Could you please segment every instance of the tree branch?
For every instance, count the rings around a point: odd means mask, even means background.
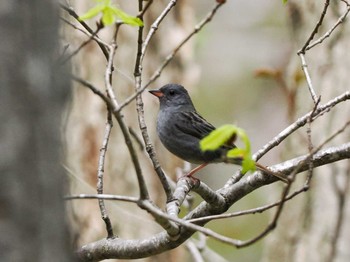
[[[156,156],[156,153],[152,144],[150,140],[145,120],[144,111],[144,106],[141,94],[136,97],[136,107],[138,119],[139,126],[145,144],[146,150],[152,162],[153,166],[165,192],[167,200],[167,202],[171,200],[171,195],[172,193],[171,188],[165,175],[162,169]],[[143,48],[143,27],[140,27],[138,33],[138,42],[137,53],[134,71],[135,83],[135,89],[136,93],[141,87],[142,81],[142,58],[145,51]],[[142,4],[142,0],[139,0],[139,11],[141,12],[143,9]],[[143,20],[142,16],[139,18]]]
[[[276,136],[261,149],[256,152],[253,156],[253,159],[258,160],[270,150],[278,145],[294,132],[307,123],[308,119],[313,112],[314,111],[312,111],[301,117],[296,121],[292,124],[286,128]],[[314,113],[315,117],[318,117],[326,112],[330,110],[335,106],[342,102],[350,99],[350,93],[349,91],[331,100],[327,103],[323,105],[318,106]]]
[[[79,15],[76,13],[72,7],[68,7],[62,4],[60,4],[60,7],[64,10],[68,12],[68,14],[75,18],[90,34],[90,35],[95,37],[92,38],[96,41],[103,53],[107,60],[108,58],[108,50],[106,46],[107,46],[104,42],[98,41],[100,40],[97,35],[94,36],[94,32],[84,21],[80,21],[79,19]]]
[[[97,193],[99,194],[103,194],[103,179],[104,173],[105,159],[106,151],[107,153],[108,144],[111,132],[113,125],[113,123],[110,110],[108,110],[107,115],[107,120],[105,130],[105,134],[100,151],[99,161],[98,163],[97,180],[98,178],[97,185]],[[112,225],[109,217],[107,213],[103,199],[99,199],[98,201],[102,218],[105,223],[107,232],[107,237],[109,238],[113,238],[114,236]]]
[[[182,226],[178,240],[172,240],[166,232],[162,232],[149,238],[140,240],[104,239],[83,246],[77,253],[80,259],[84,261],[96,261],[109,258],[129,259],[133,259],[151,256],[177,247],[190,237],[195,231]],[[253,175],[247,176],[231,186],[222,188],[218,192],[225,198],[227,206],[220,210],[213,210],[208,203],[203,202],[183,219],[188,220],[201,217],[225,212],[228,207],[232,205],[251,192],[263,186],[273,183],[277,178],[264,175],[257,171]],[[320,151],[312,156],[311,160],[315,168],[324,165],[350,158],[350,142],[337,147],[331,147]],[[310,156],[304,155],[273,166],[273,169],[283,173],[291,173],[298,166],[298,173],[302,172],[308,169],[308,163],[304,160]],[[238,246],[244,242],[224,237],[222,241]],[[204,225],[205,221],[199,221],[198,225]],[[176,218],[170,218],[174,221]]]
[[[192,38],[192,36],[199,32],[207,23],[209,23],[216,13],[219,8],[225,3],[223,2],[221,3],[217,3],[213,8],[201,22],[195,26],[194,30],[172,51],[172,53],[167,56],[161,65],[154,73],[146,84],[141,87],[143,88],[138,89],[137,92],[132,95],[125,100],[120,106],[120,110],[131,102],[139,95],[151,84],[157,79],[159,78],[162,72],[169,63],[175,56],[184,44]]]

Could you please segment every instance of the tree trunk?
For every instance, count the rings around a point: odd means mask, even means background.
[[[2,261],[72,261],[69,237],[65,221],[64,196],[64,172],[61,162],[61,143],[60,139],[61,117],[70,89],[69,83],[61,67],[57,65],[58,56],[58,8],[54,2],[41,0],[29,1],[6,0],[0,2],[1,15],[0,22],[0,34],[3,38],[0,42],[0,102],[1,106],[0,115],[0,146],[1,150],[0,167],[0,200],[1,209],[0,230],[0,254]]]

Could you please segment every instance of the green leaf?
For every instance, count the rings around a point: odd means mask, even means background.
[[[243,158],[246,153],[246,150],[241,148],[234,148],[230,150],[227,153],[227,157],[230,158]]]
[[[249,139],[246,133],[243,129],[239,128],[237,128],[237,134],[242,140],[244,142],[246,151],[250,152],[251,148]]]
[[[283,0],[283,4],[286,4],[288,1],[289,0]]]
[[[251,152],[246,149],[239,148],[235,148],[233,149],[232,149],[227,152],[227,158],[230,159],[242,159],[241,166],[242,164],[242,172],[245,173],[249,171],[255,171],[256,169],[255,162],[252,158],[251,156]]]
[[[102,22],[104,26],[107,26],[113,24],[115,20],[114,15],[114,14],[111,8],[107,7],[103,10]]]
[[[128,24],[132,26],[142,26],[144,25],[141,19],[129,15],[123,11],[115,7],[111,4],[111,0],[95,0],[100,3],[86,12],[86,13],[79,17],[81,21],[90,19],[102,13],[102,21],[103,25],[107,26],[113,24],[115,21],[115,17],[121,18],[120,19],[124,22],[122,23]]]
[[[79,15],[79,20],[82,21],[90,19],[96,16],[103,11],[104,7],[103,5],[98,5],[94,7],[89,10],[84,14],[80,16]]]
[[[241,139],[244,144],[244,148],[234,148],[228,151],[226,156],[227,158],[227,162],[236,164],[241,162],[242,168],[242,172],[245,173],[249,171],[253,171],[256,169],[255,162],[252,158],[251,153],[251,148],[249,139],[247,135],[244,130],[233,125],[225,125],[218,128],[213,131],[207,136],[200,141],[200,147],[202,151],[215,150],[228,143],[228,142],[232,142],[233,138],[237,135]]]
[[[134,26],[142,26],[144,25],[141,19],[140,19],[136,17],[131,16],[119,9],[114,7],[111,8],[114,14],[118,17],[126,24],[128,24]]]
[[[200,147],[202,151],[213,150],[215,150],[229,141],[237,132],[237,127],[233,125],[224,125],[214,130],[207,136],[200,141]]]
[[[242,172],[244,173],[248,173],[246,172],[250,171],[254,172],[256,169],[255,161],[252,159],[250,154],[248,155],[247,155],[243,158],[242,165]]]

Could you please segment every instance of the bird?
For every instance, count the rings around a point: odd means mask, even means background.
[[[157,132],[160,140],[167,150],[181,159],[191,163],[199,165],[184,176],[191,177],[195,173],[210,163],[216,163],[225,162],[227,152],[231,149],[237,147],[232,143],[228,143],[215,150],[202,151],[200,147],[200,141],[212,132],[216,128],[198,113],[187,91],[182,85],[176,84],[167,84],[158,89],[149,90],[150,93],[159,99],[160,106],[157,119]],[[274,173],[259,164],[257,167],[268,173]],[[233,163],[241,165],[242,159],[237,158]],[[280,180],[286,180],[278,175],[276,175]]]

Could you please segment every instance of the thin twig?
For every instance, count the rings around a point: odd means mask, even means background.
[[[101,28],[102,27],[98,27],[94,32],[93,34],[89,36],[89,38],[82,43],[80,45],[77,49],[72,52],[67,56],[63,59],[62,64],[66,63],[68,61],[73,57],[79,53],[82,49],[84,47],[94,39],[99,39],[96,36],[99,31]]]
[[[160,218],[167,219],[176,223],[191,230],[199,231],[200,232],[208,236],[210,236],[222,242],[230,244],[236,246],[240,246],[242,242],[242,241],[223,236],[210,229],[205,228],[201,226],[191,223],[183,219],[178,218],[167,214],[155,206],[151,205],[149,201],[145,200],[146,201],[141,201],[145,203],[145,208],[154,216],[156,216]]]
[[[312,138],[311,131],[311,124],[315,115],[315,112],[320,102],[321,98],[322,97],[319,97],[317,102],[314,106],[313,110],[310,115],[307,121],[307,131],[308,149],[310,155],[313,150]],[[308,176],[306,180],[306,184],[309,185],[311,181],[313,174],[313,162],[311,161],[309,161],[309,165]]]
[[[190,240],[186,242],[186,247],[191,255],[193,259],[194,262],[205,262],[203,258],[199,249],[193,241]]]
[[[317,33],[319,28],[322,24],[325,16],[326,15],[330,0],[326,0],[324,4],[324,8],[320,17],[320,18],[317,23],[314,29],[305,43],[302,48],[298,51],[298,55],[303,54],[305,54],[305,51],[307,47]]]
[[[144,150],[144,146],[142,141],[140,137],[137,134],[132,127],[128,126],[130,127],[128,129],[130,134],[134,139],[139,146],[139,148],[142,152]]]
[[[272,220],[266,228],[259,234],[253,238],[249,240],[245,241],[243,241],[239,247],[242,247],[250,245],[256,242],[261,239],[274,229],[281,214],[288,194],[292,185],[292,183],[288,183],[285,187],[282,193],[281,199],[277,209]],[[311,161],[311,160],[315,153],[317,153],[322,147],[344,131],[350,124],[349,120],[345,125],[328,138],[316,148],[311,151],[306,158],[297,165],[289,176],[289,177],[292,182],[296,179],[295,178],[301,167],[302,166],[307,162]]]
[[[141,64],[142,62],[146,52],[146,50],[149,44],[151,39],[155,33],[158,28],[160,24],[173,7],[176,5],[177,0],[171,0],[166,7],[158,17],[153,23],[141,47],[142,47],[141,52],[140,59],[139,59]]]
[[[345,12],[329,30],[321,37],[313,42],[309,44],[308,45],[305,49],[305,51],[309,50],[315,46],[323,42],[326,38],[330,37],[330,36],[337,27],[344,22],[347,16],[350,11],[350,5],[348,4],[347,3],[347,8]]]
[[[152,162],[155,171],[161,183],[167,198],[168,203],[171,199],[172,195],[172,191],[167,179],[162,169],[156,156],[156,153],[152,144],[147,130],[147,126],[145,121],[144,110],[144,106],[143,101],[141,95],[136,96],[136,106],[139,126],[146,149],[146,153],[147,152]],[[138,36],[138,41],[137,54],[136,58],[134,71],[135,83],[135,89],[136,93],[141,87],[142,75],[142,53],[145,51],[142,51],[143,41],[143,27],[139,27]],[[143,10],[142,4],[142,0],[139,0],[139,11]],[[140,19],[143,20],[143,18],[141,15]]]
[[[105,162],[105,158],[108,146],[108,144],[111,132],[113,125],[113,123],[110,110],[108,110],[107,115],[107,120],[105,130],[105,134],[100,152],[99,160],[98,164],[98,168],[97,179],[98,177],[97,186],[97,194],[103,194],[103,179]],[[107,232],[107,237],[109,238],[113,238],[114,236],[112,225],[109,217],[107,213],[103,199],[99,199],[98,201],[101,214],[102,218],[105,223]]]
[[[299,53],[299,56],[301,60],[302,68],[303,71],[305,75],[307,83],[308,88],[312,98],[314,102],[315,105],[316,103],[318,98],[315,91],[313,87],[312,81],[308,70],[308,66],[306,62],[305,57],[303,53]]]
[[[345,182],[343,187],[341,188],[337,182],[337,178],[336,174],[339,175],[339,173],[337,172],[333,172],[332,177],[333,185],[335,190],[334,190],[337,197],[337,203],[338,201],[337,210],[336,223],[335,225],[333,234],[331,238],[331,251],[330,251],[328,259],[326,261],[330,262],[334,261],[338,251],[338,248],[337,248],[339,240],[341,234],[345,216],[346,198],[349,192],[350,186],[350,162],[348,162],[347,167],[347,171],[346,169],[344,173],[345,177]]]
[[[205,231],[204,234],[212,236],[220,236],[220,241],[233,245],[238,246],[243,242],[241,241],[225,237],[199,226],[177,218],[171,217],[156,207],[160,215],[183,226],[179,238],[175,241],[171,241],[168,234],[162,232],[156,235],[140,240],[127,240],[127,243],[122,239],[107,240],[103,239],[86,245],[77,252],[81,259],[91,259],[91,254],[93,254],[93,260],[97,261],[106,258],[105,249],[111,250],[114,252],[109,254],[108,258],[140,258],[146,256],[154,255],[171,249],[178,246],[182,243],[197,231]],[[227,200],[230,206],[249,193],[256,189],[273,182],[274,177],[260,176],[251,176],[238,182],[230,188],[223,188],[220,191]],[[338,161],[350,157],[350,143],[339,146],[325,149],[314,155],[311,161],[315,161],[315,167]],[[203,216],[205,214],[210,214],[207,203],[201,203],[198,207],[185,217],[185,219]],[[279,164],[279,171],[292,169],[307,157],[304,156]],[[307,169],[307,165],[303,165],[298,172]],[[137,248],[138,252],[134,252]]]
[[[287,196],[291,187],[292,183],[290,183],[286,185],[282,193],[280,202],[271,222],[268,225],[261,233],[251,239],[244,241],[243,241],[239,247],[244,247],[252,244],[256,242],[264,237],[276,227],[278,219],[282,213],[283,208],[286,201]]]
[[[148,199],[149,197],[148,191],[146,185],[142,172],[141,166],[138,158],[127,127],[119,110],[119,105],[116,98],[115,94],[112,88],[111,81],[113,64],[113,60],[115,53],[117,45],[114,43],[111,44],[109,53],[108,62],[105,74],[105,83],[107,91],[112,103],[112,107],[111,109],[113,114],[117,120],[123,134],[125,142],[127,146],[132,159],[138,181],[139,188],[140,192],[140,199]]]
[[[174,49],[172,53],[168,55],[161,65],[151,77],[147,83],[142,87],[142,90],[144,90],[158,78],[161,74],[164,69],[174,57],[184,44],[186,43],[196,34],[208,23],[210,22],[216,13],[219,8],[225,3],[225,1],[221,1],[216,4],[213,8],[200,23],[195,26],[193,31]]]
[[[92,36],[94,32],[84,21],[82,21],[79,19],[79,15],[76,13],[72,7],[68,7],[62,4],[60,4],[60,7],[66,11],[80,23]],[[102,42],[97,40],[100,40],[97,36],[93,38],[96,41],[103,53],[107,60],[108,56],[108,51],[106,45],[107,44],[102,44]]]
[[[145,13],[151,5],[153,2],[153,0],[148,0],[145,7],[141,10],[137,16],[139,18],[143,17]]]
[[[113,105],[112,102],[109,97],[108,97],[101,91],[96,87],[87,81],[81,78],[74,75],[71,75],[71,78],[75,81],[79,83],[85,87],[86,87],[92,91],[93,93],[97,95],[106,103],[107,107],[111,107],[112,109]]]
[[[263,206],[247,210],[230,213],[225,214],[213,215],[187,220],[193,223],[198,222],[208,222],[212,220],[223,219],[241,216],[251,214],[261,213],[274,207],[278,206],[281,202],[282,201],[277,201],[277,202]],[[296,196],[303,192],[304,192],[308,189],[304,185],[302,188],[294,192],[285,198],[284,201],[288,201],[292,199]]]
[[[207,15],[199,24],[195,26],[194,30],[181,42],[179,44],[172,52],[172,53],[167,56],[161,65],[154,73],[146,84],[141,87],[143,88],[138,89],[135,93],[126,99],[125,100],[120,106],[119,110],[121,110],[126,106],[136,99],[137,96],[144,92],[145,89],[150,85],[157,79],[158,79],[162,72],[169,63],[175,56],[182,46],[188,41],[197,33],[209,22],[211,21],[219,7],[225,3],[217,3],[213,8]]]
[[[71,22],[67,19],[63,17],[61,17],[59,18],[67,24],[74,28],[74,29],[79,31],[84,34],[88,37],[92,36],[91,35],[91,34],[82,29]]]
[[[278,145],[294,132],[307,123],[307,120],[312,112],[312,111],[301,117],[296,121],[292,124],[286,128],[276,136],[261,149],[256,152],[253,156],[253,159],[257,161],[258,160],[270,150]],[[341,95],[331,100],[327,103],[323,105],[318,106],[318,107],[314,114],[318,117],[319,116],[328,111],[332,109],[333,107],[342,102],[350,99],[350,92],[346,92]]]
[[[150,201],[148,200],[139,200],[138,205],[141,208],[145,210],[153,216],[157,223],[165,229],[168,234],[173,240],[177,240],[179,238],[180,234],[180,228],[177,223],[173,223],[177,221],[172,221],[168,215],[163,215],[164,213],[161,209]]]
[[[65,200],[69,200],[88,199],[94,199],[113,200],[128,202],[131,202],[137,204],[137,203],[139,200],[140,199],[136,197],[124,196],[115,195],[105,194],[78,194],[76,195],[69,195],[64,197]]]

